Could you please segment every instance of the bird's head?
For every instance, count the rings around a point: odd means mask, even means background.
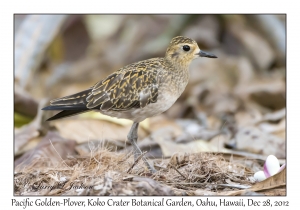
[[[213,54],[202,51],[198,46],[198,44],[193,40],[187,37],[179,36],[176,37],[172,39],[166,52],[165,58],[173,62],[183,65],[189,65],[191,61],[195,59],[195,58],[204,57],[213,58],[217,58],[217,56],[213,55]]]

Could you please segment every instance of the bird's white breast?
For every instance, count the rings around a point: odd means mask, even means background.
[[[148,104],[146,107],[142,108],[133,109],[124,111],[110,111],[100,112],[106,115],[113,116],[111,117],[123,118],[131,120],[135,122],[140,122],[147,118],[158,115],[167,110],[173,105],[178,98],[179,97],[175,94],[170,94],[167,92],[162,92],[164,93],[159,93],[157,102]]]

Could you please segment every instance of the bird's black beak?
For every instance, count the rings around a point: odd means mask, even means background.
[[[195,55],[199,55],[201,57],[216,58],[218,57],[214,55],[215,54],[205,52],[205,51],[200,50],[200,52]]]

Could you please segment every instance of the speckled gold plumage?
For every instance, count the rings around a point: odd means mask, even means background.
[[[188,82],[189,76],[188,68],[191,61],[196,58],[195,53],[199,51],[197,43],[193,40],[186,37],[179,36],[172,39],[166,52],[165,57],[161,58],[154,58],[138,62],[125,66],[97,83],[92,87],[86,90],[76,94],[53,100],[50,103],[49,109],[56,107],[59,110],[73,110],[73,112],[69,111],[70,115],[76,114],[75,110],[81,111],[92,110],[98,110],[105,114],[117,117],[126,118],[134,120],[142,120],[149,117],[146,113],[144,118],[141,117],[137,118],[127,113],[131,110],[142,109],[153,103],[162,103],[162,100],[170,100],[174,103],[183,91]],[[185,45],[189,45],[190,51],[186,52],[181,48]],[[163,111],[162,104],[158,107],[152,107]],[[167,109],[171,104],[166,101]],[[173,95],[175,97],[170,97],[166,94]],[[113,112],[119,112],[117,115]],[[123,115],[119,113],[124,113]]]
[[[129,109],[135,107],[139,107],[143,108],[150,103],[155,103],[157,100],[158,92],[158,88],[157,77],[158,71],[161,67],[161,59],[151,59],[142,61],[126,66],[122,68],[105,79],[97,83],[93,88],[90,95],[87,98],[87,108],[93,108],[101,105],[100,110],[107,110],[111,109],[116,111]]]

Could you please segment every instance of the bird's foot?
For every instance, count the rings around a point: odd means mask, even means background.
[[[140,160],[141,159],[143,159],[144,164],[146,165],[148,170],[153,174],[157,172],[157,170],[149,163],[145,157],[143,157],[146,153],[147,152],[142,153],[140,149],[138,148],[139,151],[138,152],[136,148],[134,151],[134,161],[136,162]]]
[[[143,154],[136,142],[138,138],[137,130],[138,130],[139,123],[134,122],[127,137],[130,141],[133,147],[134,151],[134,158],[135,162],[138,161],[139,158],[142,158],[148,169],[151,173],[155,173],[156,171],[152,165],[147,161],[145,157],[143,157],[144,153]]]
[[[144,162],[146,165],[149,171],[153,174],[157,172],[157,171],[152,165],[151,166],[147,160],[144,160]]]

